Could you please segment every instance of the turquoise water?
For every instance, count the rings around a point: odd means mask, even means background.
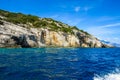
[[[119,71],[120,67],[120,48],[29,48],[25,49],[0,49],[0,80],[118,80],[119,79],[120,80],[120,75]]]

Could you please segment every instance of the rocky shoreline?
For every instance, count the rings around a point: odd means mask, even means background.
[[[99,40],[93,36],[89,34],[88,33],[83,31],[76,28],[70,27],[70,26],[65,24],[51,19],[43,18],[39,18],[38,21],[35,21],[34,19],[34,23],[26,22],[26,24],[20,24],[22,23],[16,24],[5,19],[8,18],[1,15],[0,18],[0,47],[20,47],[24,48],[35,47],[48,47],[52,46],[61,47],[83,47],[96,48],[113,47],[109,45],[107,45],[103,43]],[[39,27],[33,27],[33,24],[37,22],[39,22],[39,25],[36,25]],[[16,14],[18,13],[14,13],[14,15]],[[30,20],[32,19],[31,17]],[[42,23],[42,28],[41,26]]]

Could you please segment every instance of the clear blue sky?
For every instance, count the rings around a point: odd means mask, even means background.
[[[45,17],[52,18],[56,20],[58,20],[73,26],[74,25],[78,27],[80,29],[82,29],[90,33],[100,39],[104,40],[108,40],[108,41],[120,43],[120,0],[0,0],[0,9],[6,10],[14,12],[19,12],[27,14],[31,14],[36,15],[41,17]]]

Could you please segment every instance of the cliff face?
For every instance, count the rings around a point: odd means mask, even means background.
[[[29,22],[24,24],[22,23],[16,24],[5,19],[6,18],[8,18],[3,16],[0,16],[0,47],[45,47],[49,46],[66,47],[111,47],[109,46],[104,44],[99,41],[98,39],[87,33],[82,31],[75,28],[72,28],[67,25],[56,21],[56,23],[54,20],[54,23],[48,19],[40,18],[38,19],[44,21],[49,25],[42,25],[42,27],[29,27],[34,25],[33,24]],[[38,25],[39,26],[41,26],[42,23]],[[53,27],[55,28],[53,31]]]
[[[74,31],[74,34],[68,34],[64,32],[58,31],[59,32],[53,31],[51,31],[47,29],[39,28],[25,28],[8,22],[4,21],[3,20],[3,25],[0,25],[0,47],[15,47],[13,46],[20,47],[35,47],[50,46],[67,47],[107,47],[106,45],[102,43],[96,38],[90,35],[86,35],[86,34],[79,31]]]

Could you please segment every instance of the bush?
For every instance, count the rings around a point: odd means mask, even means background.
[[[37,21],[33,23],[33,27],[42,28],[40,27],[44,28],[47,27],[48,23],[44,21]]]
[[[0,23],[0,25],[3,25],[4,24],[1,20]]]
[[[65,24],[61,23],[63,22],[56,21],[50,18],[47,18],[39,19],[39,17],[31,15],[25,15],[21,13],[14,13],[2,10],[0,10],[0,15],[5,17],[7,17],[3,19],[9,22],[11,22],[15,24],[29,24],[33,25],[29,27],[33,27],[40,28],[38,27],[43,28],[49,27],[50,29],[50,30],[54,31],[58,31],[58,30],[62,31],[66,33],[70,33],[73,34],[74,33],[73,30],[74,29],[78,30],[88,35],[90,35],[90,34],[82,30],[79,30],[76,26],[70,27],[69,25]],[[60,25],[60,27],[56,25],[56,23]],[[2,24],[4,23],[0,21],[0,24]]]
[[[25,15],[21,13],[15,13],[9,12],[2,10],[0,10],[0,14],[1,16],[5,16],[7,18],[4,20],[17,24],[23,23],[22,24],[30,23],[34,23],[35,21],[39,21],[39,18],[36,16],[29,15]]]
[[[73,34],[73,30],[71,28],[61,27],[61,31],[68,33],[69,33]]]
[[[73,26],[72,29],[80,30],[76,27],[76,26]]]
[[[91,35],[89,33],[83,30],[78,30],[80,31],[86,34],[87,35]]]

